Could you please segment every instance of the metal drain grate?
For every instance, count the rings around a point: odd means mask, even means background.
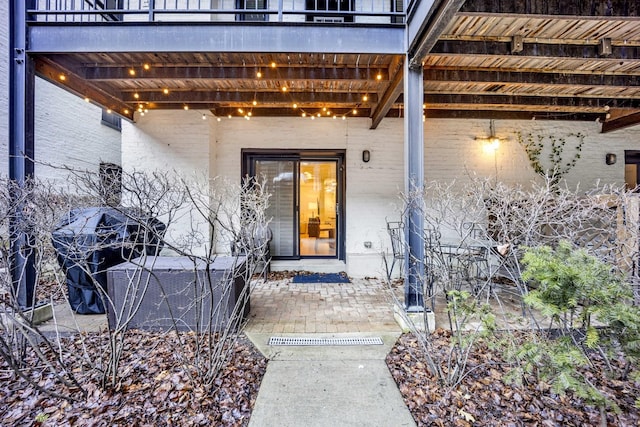
[[[270,337],[268,344],[272,346],[334,346],[357,345],[383,345],[383,340],[379,337],[367,337],[323,338],[297,337]]]

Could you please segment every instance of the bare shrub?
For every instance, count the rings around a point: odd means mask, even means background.
[[[444,384],[454,387],[467,373],[467,356],[477,341],[487,338],[493,330],[526,327],[540,329],[543,317],[533,311],[522,299],[528,294],[530,283],[522,279],[522,257],[526,248],[544,246],[556,247],[561,241],[569,241],[608,265],[633,285],[637,283],[638,235],[638,197],[631,192],[608,186],[592,188],[585,191],[562,188],[551,177],[528,188],[472,178],[463,184],[435,182],[425,183],[424,191],[414,194],[402,194],[404,207],[417,206],[424,222],[424,259],[409,259],[414,263],[424,263],[424,274],[413,279],[422,287],[427,308],[433,310],[444,307],[453,334],[451,351],[446,360],[435,360],[429,350],[431,344],[430,331],[419,330],[414,324],[414,332],[423,348],[428,368]],[[511,301],[519,301],[520,311],[513,305]]]

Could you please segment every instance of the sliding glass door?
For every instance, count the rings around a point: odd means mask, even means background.
[[[297,199],[296,178],[298,166],[297,161],[287,159],[279,160],[255,159],[255,177],[265,178],[266,189],[271,195],[269,202],[269,207],[266,213],[266,217],[271,219],[270,226],[273,236],[271,247],[271,254],[275,257],[296,257],[298,252],[297,237],[297,231],[295,224]]]
[[[294,259],[305,257],[343,258],[344,247],[343,238],[344,232],[343,209],[343,160],[344,154],[333,151],[325,153],[317,152],[306,154],[302,152],[281,151],[271,152],[243,152],[244,174],[265,182],[266,188],[271,195],[267,217],[272,219],[270,225],[273,235],[271,254],[276,259]]]

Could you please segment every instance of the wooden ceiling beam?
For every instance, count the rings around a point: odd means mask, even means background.
[[[464,109],[450,110],[431,109],[425,111],[425,117],[429,119],[434,118],[467,119],[485,119],[508,120],[566,120],[589,121],[594,121],[597,119],[603,120],[603,115],[590,113],[563,113],[520,111],[498,111],[489,109],[485,110],[468,110]]]
[[[606,133],[621,129],[639,124],[640,124],[640,111],[634,111],[636,112],[622,116],[616,118],[611,120],[607,120],[603,123],[601,132]]]
[[[380,102],[373,106],[372,111],[373,111],[371,129],[376,129],[379,124],[387,114],[403,91],[403,61],[400,57],[398,60],[398,64],[394,64],[395,74],[380,97],[379,96]]]
[[[595,109],[605,112],[612,108],[640,108],[640,99],[628,99],[620,100],[608,98],[568,97],[528,96],[512,95],[490,94],[457,94],[427,93],[424,97],[424,102],[428,104],[465,104],[472,105],[476,104],[493,105],[515,105],[548,107],[550,109],[557,107],[574,107],[588,109]]]
[[[426,68],[424,72],[424,81],[450,82],[471,83],[471,82],[505,84],[568,85],[591,86],[623,87],[640,86],[640,75],[571,74],[565,73],[549,73],[525,71],[521,72],[515,71],[491,70],[448,69]]]
[[[328,114],[320,108],[301,108],[273,107],[261,106],[244,109],[242,113],[239,112],[237,107],[226,107],[215,104],[203,104],[193,108],[199,110],[210,110],[214,116],[224,118],[229,116],[234,117],[243,117],[250,113],[252,117],[274,117],[278,116],[291,117],[302,117],[303,113],[309,119],[312,115],[316,119],[320,118],[324,119],[328,119],[347,117],[368,117],[370,113],[369,108],[358,108],[354,110],[353,108],[336,108],[331,110]],[[181,104],[162,104],[150,108],[149,111],[152,115],[153,110],[180,109],[184,108]]]
[[[640,15],[640,4],[634,1],[622,0],[595,1],[573,0],[554,1],[548,0],[506,1],[484,0],[467,0],[459,11],[463,13],[506,14],[531,15],[568,16],[609,17],[636,17]]]
[[[98,105],[103,108],[112,110],[112,112],[121,116],[129,120],[133,120],[133,104],[129,104],[112,94],[84,81],[81,77],[69,70],[45,58],[40,58],[36,60],[36,74],[40,77],[76,95],[86,99],[93,103]]]
[[[364,102],[360,93],[318,92],[263,92],[217,91],[173,91],[166,95],[159,91],[155,92],[139,92],[137,99],[134,92],[122,92],[121,97],[124,101],[132,104],[143,103],[166,104],[215,104],[250,105],[255,101],[259,104],[270,104],[289,105],[310,103],[329,106],[331,104],[348,104],[354,106],[377,104],[377,94],[368,94],[368,101]]]
[[[532,57],[563,58],[620,61],[626,62],[631,61],[640,63],[640,46],[612,46],[610,55],[603,56],[599,54],[599,47],[597,43],[581,45],[535,43],[524,43],[522,51],[517,53],[512,53],[510,42],[471,40],[467,41],[451,40],[439,40],[432,48],[430,55],[462,56],[475,55],[480,55],[492,57],[501,56]]]
[[[249,80],[334,80],[371,81],[385,81],[389,79],[388,69],[373,67],[369,68],[357,67],[320,67],[316,68],[300,67],[279,67],[275,68],[200,66],[189,67],[181,66],[172,66],[152,67],[146,71],[142,66],[136,67],[84,67],[82,71],[85,79],[92,81],[131,80],[178,80],[187,79],[191,80],[204,79]],[[261,78],[256,74],[261,72]]]

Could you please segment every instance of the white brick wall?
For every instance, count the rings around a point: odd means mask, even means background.
[[[389,249],[384,218],[397,218],[399,214],[399,193],[404,188],[403,143],[403,119],[386,118],[376,130],[369,130],[370,119],[352,118],[347,120],[288,118],[253,118],[249,121],[239,118],[202,121],[200,112],[175,112],[152,112],[135,125],[128,125],[123,133],[123,157],[125,166],[141,165],[190,171],[197,170],[207,171],[210,176],[221,175],[240,181],[241,148],[312,148],[345,149],[347,178],[346,201],[346,245],[348,274],[358,276],[383,274],[380,252]],[[582,158],[568,177],[568,184],[574,186],[579,183],[584,188],[596,182],[622,184],[624,175],[624,149],[636,149],[640,127],[623,130],[609,134],[600,134],[600,125],[592,122],[526,121],[495,121],[495,132],[503,141],[495,156],[486,154],[476,137],[489,136],[489,121],[438,119],[425,122],[425,176],[427,180],[458,180],[463,186],[469,175],[494,176],[497,168],[500,181],[526,184],[536,178],[523,151],[517,143],[516,132],[551,135],[562,138],[578,131],[586,135]],[[604,157],[606,152],[615,152],[620,160],[613,166],[604,165]],[[365,148],[371,151],[371,162],[362,163],[361,154]],[[365,241],[372,241],[372,249],[364,248]]]
[[[120,132],[101,124],[102,112],[101,108],[86,102],[81,98],[36,77],[35,94],[35,154],[36,162],[35,173],[38,178],[63,182],[67,173],[55,168],[63,165],[97,172],[100,162],[107,162],[121,164],[121,137]],[[37,162],[54,165],[53,168]]]
[[[80,98],[36,77],[35,96],[35,160],[59,166],[63,165],[97,171],[100,161],[120,164],[120,133],[101,124],[101,109],[85,102]],[[8,1],[0,1],[0,76],[4,76],[0,81],[0,174],[8,176],[8,152],[9,132],[8,128],[9,66],[10,62],[8,45],[9,17]],[[62,182],[66,173],[37,163],[35,172],[37,177]]]
[[[210,142],[214,139],[215,122],[208,112],[189,110],[178,110],[176,111],[153,111],[143,116],[136,114],[136,124],[123,123],[122,138],[122,164],[125,172],[142,171],[150,172],[159,171],[184,177],[188,179],[200,180],[208,178],[211,159],[215,154],[215,150],[210,150]],[[194,231],[202,237],[207,236],[207,228],[204,223],[197,215],[191,216],[194,212],[189,208],[180,212],[180,216],[167,231],[166,238],[174,242],[179,242]],[[200,245],[198,253],[204,253],[205,247]],[[202,119],[203,114],[208,116],[207,120]],[[166,223],[167,217],[159,217]]]

